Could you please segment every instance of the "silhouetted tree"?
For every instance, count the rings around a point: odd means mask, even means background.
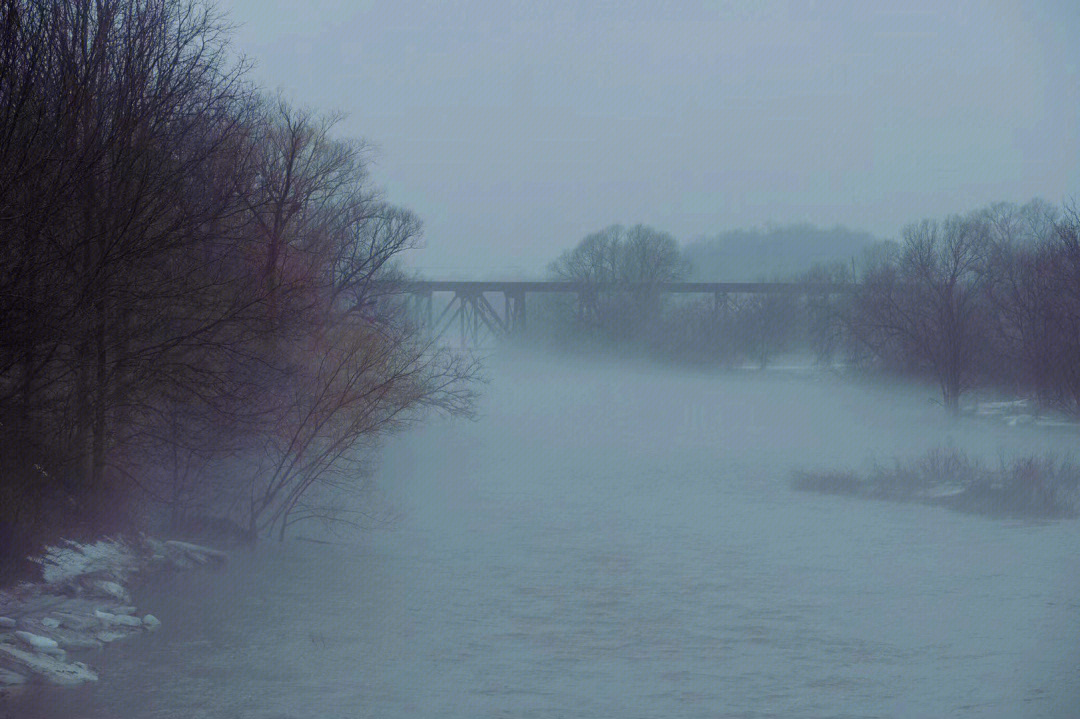
[[[939,383],[945,407],[951,413],[957,413],[961,394],[972,386],[977,377],[989,322],[985,293],[988,280],[987,265],[990,235],[986,221],[976,216],[953,216],[941,223],[929,220],[905,227],[903,244],[895,256],[870,269],[863,278],[849,323],[854,337],[874,355],[885,362],[919,372],[927,372]]]
[[[558,279],[579,283],[583,289],[580,302],[577,308],[579,322],[586,324],[592,323],[611,338],[624,341],[635,338],[646,325],[655,321],[660,308],[658,285],[684,278],[689,270],[687,263],[681,259],[677,243],[671,235],[642,225],[626,228],[620,225],[614,225],[584,238],[576,247],[565,251],[550,265],[550,272]]]

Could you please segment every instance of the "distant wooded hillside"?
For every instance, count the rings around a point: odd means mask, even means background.
[[[849,263],[853,257],[859,258],[870,247],[879,243],[879,239],[869,233],[841,227],[821,228],[807,224],[759,229],[734,230],[690,242],[684,247],[683,258],[690,261],[692,278],[701,281],[748,281],[778,278],[802,273],[819,264],[838,262]]]

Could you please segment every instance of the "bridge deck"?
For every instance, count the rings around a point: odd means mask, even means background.
[[[583,320],[598,313],[600,297],[609,292],[621,292],[645,289],[663,294],[697,294],[712,295],[714,309],[718,310],[727,303],[729,296],[742,294],[833,295],[848,291],[853,287],[819,283],[742,282],[595,283],[567,281],[485,281],[414,280],[387,283],[382,290],[388,294],[408,296],[411,309],[423,324],[429,327],[436,338],[443,336],[453,324],[459,325],[462,346],[468,342],[479,343],[483,334],[493,337],[504,337],[524,331],[526,323],[526,296],[532,293],[564,293],[577,295],[577,314]],[[454,293],[436,317],[433,298],[434,293]],[[493,304],[487,293],[502,294],[502,309]]]
[[[481,293],[486,292],[503,292],[515,294],[528,293],[572,293],[584,291],[596,292],[619,291],[633,288],[634,284],[603,284],[566,281],[465,281],[443,280],[419,280],[403,282],[400,286],[401,291],[414,293],[443,292]],[[664,282],[654,285],[661,293],[684,294],[719,293],[780,293],[837,292],[842,288],[826,283],[756,282]]]

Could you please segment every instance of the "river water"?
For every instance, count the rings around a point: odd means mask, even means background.
[[[141,588],[136,600],[165,623],[158,632],[114,645],[88,660],[102,671],[101,682],[81,689],[34,691],[15,707],[15,716],[280,719],[314,717],[1078,717],[1080,709],[1080,521],[1049,523],[985,519],[939,509],[796,493],[786,486],[793,467],[859,466],[950,444],[986,458],[1075,446],[1076,432],[944,419],[930,389],[878,387],[807,372],[690,372],[648,367],[508,357],[494,360],[478,421],[432,421],[391,439],[382,454],[377,480],[395,517],[379,529],[331,545],[292,541],[235,553],[227,570],[178,575]]]

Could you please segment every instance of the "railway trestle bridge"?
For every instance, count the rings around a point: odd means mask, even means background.
[[[412,280],[393,284],[391,294],[406,295],[407,305],[413,317],[437,339],[445,337],[456,327],[462,346],[480,344],[486,337],[501,339],[524,333],[527,321],[527,299],[529,295],[556,293],[575,296],[579,314],[585,316],[596,311],[600,297],[607,293],[645,291],[658,294],[711,296],[714,310],[719,311],[732,296],[762,294],[781,294],[803,296],[837,294],[844,291],[844,286],[822,283],[753,282],[666,282],[649,284],[621,283],[594,283],[567,281],[486,281]],[[435,295],[447,296],[447,303],[435,305]]]

